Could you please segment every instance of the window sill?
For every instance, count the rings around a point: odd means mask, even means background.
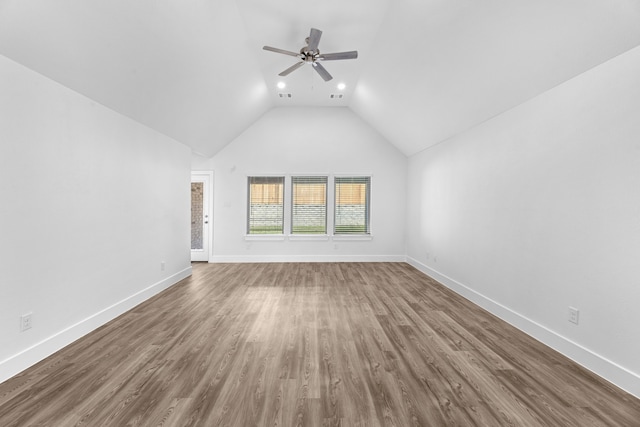
[[[289,235],[288,238],[291,241],[327,241],[329,240],[329,236],[325,234],[326,235],[316,235],[310,234],[306,235],[302,234],[297,234],[295,235]]]
[[[334,236],[326,235],[291,235],[258,234],[254,235],[244,235],[244,241],[283,241],[287,240],[292,241],[327,241],[331,240],[336,241],[369,241],[373,240],[373,235],[332,235]]]
[[[333,241],[369,241],[373,240],[373,236],[371,235],[334,235],[332,238]]]
[[[258,234],[254,235],[245,235],[244,238],[247,241],[284,241],[286,236],[282,235],[277,235],[261,234]]]

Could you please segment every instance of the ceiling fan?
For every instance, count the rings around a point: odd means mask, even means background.
[[[300,61],[278,74],[281,76],[286,76],[297,69],[301,67],[306,63],[310,63],[317,73],[322,77],[324,81],[328,81],[332,79],[331,75],[322,65],[319,61],[324,61],[350,59],[356,59],[358,55],[357,51],[352,51],[333,53],[321,54],[318,47],[322,33],[319,29],[311,28],[310,36],[305,39],[306,45],[298,53],[268,46],[263,47],[264,50],[270,51],[296,57],[301,60]]]

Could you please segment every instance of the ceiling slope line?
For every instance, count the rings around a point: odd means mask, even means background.
[[[154,132],[170,139],[175,142],[185,146],[192,150],[192,147],[188,144],[150,125],[132,117],[132,116],[114,108],[88,95],[66,85],[52,77],[44,74],[12,58],[0,53],[1,56],[25,69],[42,77],[54,83],[60,87],[70,91],[86,100],[110,111],[115,114],[125,118]]]
[[[492,115],[465,128],[429,146],[419,150],[411,154],[404,154],[409,158],[425,152],[447,142],[448,142],[472,130],[505,114],[538,98],[566,84],[571,81],[600,67],[636,49],[640,49],[640,43],[637,46],[620,53],[602,62],[592,66],[581,72],[560,82],[537,94],[527,98],[523,101]],[[390,139],[389,142],[395,145]]]

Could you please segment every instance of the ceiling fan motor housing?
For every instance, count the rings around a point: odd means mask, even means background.
[[[305,46],[300,50],[300,54],[303,55],[303,61],[310,63],[315,62],[318,58],[320,54],[320,50],[312,51],[307,50],[309,46]]]

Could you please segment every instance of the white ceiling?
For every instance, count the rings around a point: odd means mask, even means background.
[[[192,147],[198,154],[214,155],[273,106],[317,105],[349,107],[408,156],[441,142],[527,100],[627,50],[640,45],[640,0],[326,0],[319,2],[305,0],[0,0],[0,53],[111,108]],[[296,62],[295,58],[262,50],[263,44],[298,52],[313,26],[324,32],[319,47],[323,53],[358,50],[359,59],[323,63],[335,79],[326,83],[307,65],[283,79],[276,75]],[[330,99],[340,81],[347,85],[342,99]],[[275,84],[282,79],[288,86],[281,92]],[[279,99],[278,92],[292,93],[291,99]]]

